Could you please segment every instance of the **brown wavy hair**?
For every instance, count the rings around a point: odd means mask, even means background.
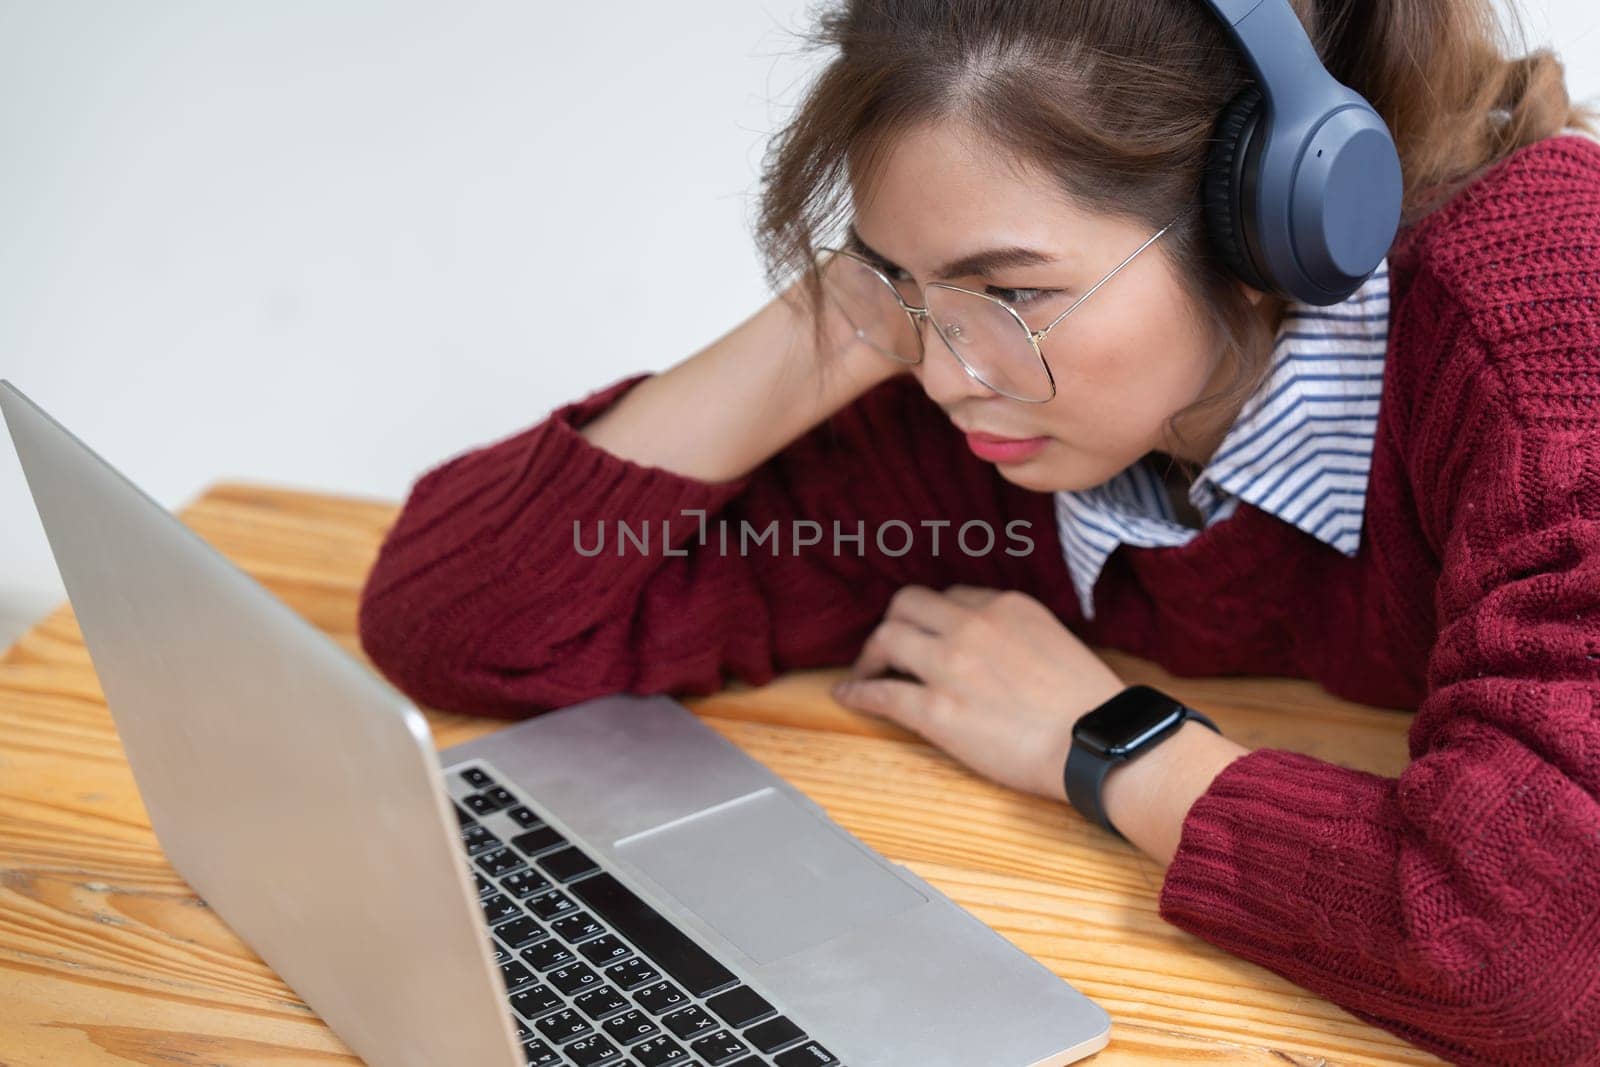
[[[782,292],[798,274],[818,353],[826,356],[820,319],[810,313],[822,300],[815,250],[845,222],[850,176],[869,184],[897,130],[950,117],[970,122],[1016,159],[1044,168],[1082,209],[1140,223],[1151,232],[1178,216],[1161,245],[1227,368],[1222,387],[1171,416],[1164,430],[1174,443],[1185,438],[1178,423],[1213,407],[1236,411],[1268,374],[1280,299],[1269,297],[1271,319],[1251,304],[1208,246],[1200,200],[1201,180],[1219,113],[1254,77],[1218,18],[1198,0],[837,0],[814,8],[801,50],[833,53],[765,154],[755,236],[771,286]],[[1561,61],[1546,47],[1526,54],[1526,34],[1514,8],[1506,25],[1492,0],[1289,0],[1329,72],[1370,100],[1394,133],[1406,186],[1401,225],[1411,225],[1510,152],[1570,127],[1595,134],[1600,111],[1570,102]],[[1179,463],[1192,481],[1199,469]]]

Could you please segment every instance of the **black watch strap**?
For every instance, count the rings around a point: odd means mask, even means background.
[[[1069,801],[1074,808],[1120,838],[1126,839],[1107,817],[1100,799],[1103,782],[1109,770],[1119,762],[1098,756],[1075,742],[1071,747],[1065,769],[1065,783]]]
[[[1122,839],[1127,839],[1111,822],[1105,812],[1102,795],[1104,780],[1111,768],[1127,760],[1108,757],[1087,747],[1075,739],[1070,748],[1063,772],[1066,795],[1072,806],[1090,820]],[[1148,696],[1157,695],[1171,702],[1181,713],[1179,724],[1134,755],[1140,754],[1181,728],[1182,722],[1193,718],[1219,734],[1222,730],[1204,714],[1150,687],[1137,686],[1128,688],[1150,689]],[[1122,695],[1106,701],[1107,705]]]

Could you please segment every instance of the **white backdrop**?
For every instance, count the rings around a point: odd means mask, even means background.
[[[280,1],[252,5],[185,0],[0,0],[0,377],[10,378],[164,504],[175,509],[215,479],[232,477],[398,499],[419,472],[450,455],[532,423],[555,405],[637,369],[662,369],[721,335],[768,299],[750,234],[759,158],[812,68],[788,30],[805,25],[805,0],[697,0],[695,4],[558,5],[544,2]],[[64,596],[8,437],[0,437],[0,647]],[[1575,96],[1600,97],[1600,11],[1588,0],[1521,0],[1533,44],[1550,43],[1565,60]]]

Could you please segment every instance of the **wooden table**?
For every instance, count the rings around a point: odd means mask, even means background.
[[[1442,1062],[1255,965],[1233,957],[1161,920],[1156,909],[1163,869],[1136,849],[1090,826],[1069,807],[998,788],[897,727],[840,709],[826,694],[838,671],[795,673],[758,689],[738,686],[686,703],[716,730],[796,785],[864,841],[919,874],[1104,1007],[1114,1019],[1110,1045],[1086,1064],[1353,1064]],[[0,657],[0,1066],[41,1067],[75,1064],[318,1065],[360,1062],[328,1027],[205,906],[168,864],[149,825],[70,608],[63,604]],[[356,656],[355,611],[361,581],[396,510],[392,504],[248,485],[218,484],[180,514],[190,526]],[[1155,684],[1213,716],[1226,733],[1249,747],[1281,746],[1389,776],[1406,763],[1408,715],[1341,702],[1308,682],[1265,678],[1180,679],[1142,660],[1106,650],[1105,656],[1125,679]],[[426,711],[440,749],[507,725],[500,721]]]

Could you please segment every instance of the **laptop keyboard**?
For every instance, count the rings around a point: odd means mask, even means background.
[[[539,1067],[704,1067],[834,1067],[839,1061],[672,923],[605,870],[481,767],[470,766],[446,772],[474,790],[454,802],[462,841],[472,866],[479,898],[527,1064]]]

